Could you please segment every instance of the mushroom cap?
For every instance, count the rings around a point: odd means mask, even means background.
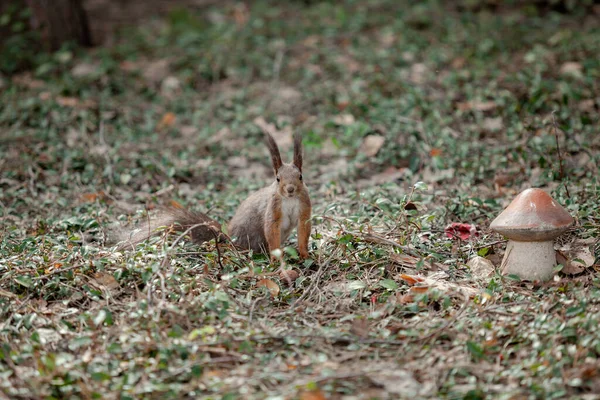
[[[544,241],[551,240],[563,233],[572,225],[574,221],[570,214],[548,194],[541,189],[531,188],[520,193],[497,218],[492,221],[490,228],[499,233],[512,240],[521,241]]]

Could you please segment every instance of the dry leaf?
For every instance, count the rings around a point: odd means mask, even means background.
[[[347,126],[353,124],[355,121],[354,115],[347,113],[343,114],[341,114],[334,117],[333,120],[334,123],[341,126]]]
[[[316,390],[306,391],[302,391],[299,396],[299,400],[328,400],[320,389],[314,389]]]
[[[484,129],[491,132],[496,132],[502,130],[504,126],[502,117],[498,117],[494,118],[486,118],[484,119],[482,124]]]
[[[400,279],[404,280],[407,284],[411,285],[415,285],[417,283],[424,281],[424,278],[410,275],[405,274],[401,274],[400,277]]]
[[[399,294],[397,295],[397,299],[400,304],[409,304],[414,302],[414,297],[412,294],[408,293],[408,294],[401,295]]]
[[[152,83],[156,84],[163,81],[164,78],[168,76],[169,72],[169,61],[165,59],[147,63],[142,74],[145,79]]]
[[[470,101],[468,102],[461,102],[457,103],[458,109],[462,111],[491,111],[497,107],[496,103],[492,101]]]
[[[433,157],[441,156],[443,152],[443,150],[438,148],[432,148],[429,153],[430,156]]]
[[[92,108],[96,106],[95,102],[91,100],[86,100],[82,101],[78,98],[72,97],[58,96],[55,101],[60,105],[64,107],[81,108]]]
[[[558,264],[562,264],[563,266],[562,272],[568,275],[574,275],[582,272],[586,269],[594,265],[595,257],[590,248],[590,243],[586,240],[578,239],[556,250],[556,260]]]
[[[417,264],[420,259],[416,257],[405,254],[401,254],[391,253],[390,255],[390,259],[394,262],[400,265],[409,267],[413,267]]]
[[[581,64],[577,62],[566,62],[561,66],[560,71],[561,74],[570,75],[577,77],[579,77],[583,76],[583,68],[582,64]]]
[[[256,286],[259,287],[266,287],[269,291],[272,297],[275,298],[279,294],[280,290],[279,286],[273,281],[269,279],[262,279],[257,282]]]
[[[100,192],[92,193],[85,193],[80,196],[80,201],[83,202],[96,202],[94,201],[104,199],[106,195],[103,191],[98,191]]]
[[[184,206],[182,204],[175,200],[171,199],[169,202],[169,205],[174,208],[179,209],[184,209]]]
[[[292,270],[281,270],[279,275],[282,280],[289,286],[293,286],[294,282],[298,279],[299,275],[298,271]]]
[[[370,326],[370,325],[369,321],[365,318],[357,318],[352,321],[351,327],[350,331],[355,335],[362,338],[365,338],[369,336]]]
[[[105,272],[99,272],[94,275],[92,282],[98,286],[103,288],[109,291],[113,291],[119,288],[120,286],[119,284],[112,274]]]
[[[425,293],[431,288],[428,286],[414,286],[409,289],[410,293],[414,293],[418,294]]]
[[[98,65],[89,63],[88,63],[83,62],[78,64],[72,68],[71,73],[74,77],[84,77],[95,74],[98,70]]]
[[[157,126],[157,129],[161,130],[167,127],[168,127],[172,126],[175,122],[176,118],[175,114],[171,112],[166,112],[168,113],[165,113],[161,119],[161,120]]]
[[[374,157],[379,151],[385,142],[385,137],[378,135],[369,135],[364,138],[360,151],[368,157]]]
[[[467,266],[469,266],[471,270],[472,275],[478,278],[486,278],[490,276],[494,271],[494,266],[491,261],[483,257],[475,256],[467,262]]]

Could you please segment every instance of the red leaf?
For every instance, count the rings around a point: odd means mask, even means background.
[[[475,225],[463,223],[450,223],[445,229],[445,233],[448,238],[455,239],[467,240],[473,237],[477,237],[479,234]]]

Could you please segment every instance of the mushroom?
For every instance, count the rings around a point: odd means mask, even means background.
[[[553,243],[553,239],[563,233],[572,225],[574,220],[568,212],[549,195],[541,189],[531,188],[520,193],[498,217],[491,223],[490,228],[509,239],[501,268],[504,275],[513,274],[518,275],[521,279],[532,281],[536,280],[545,281],[553,278],[556,259]]]

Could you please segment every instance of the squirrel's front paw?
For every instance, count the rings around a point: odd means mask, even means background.
[[[299,250],[299,255],[300,259],[306,259],[310,257],[308,251],[306,250]]]

